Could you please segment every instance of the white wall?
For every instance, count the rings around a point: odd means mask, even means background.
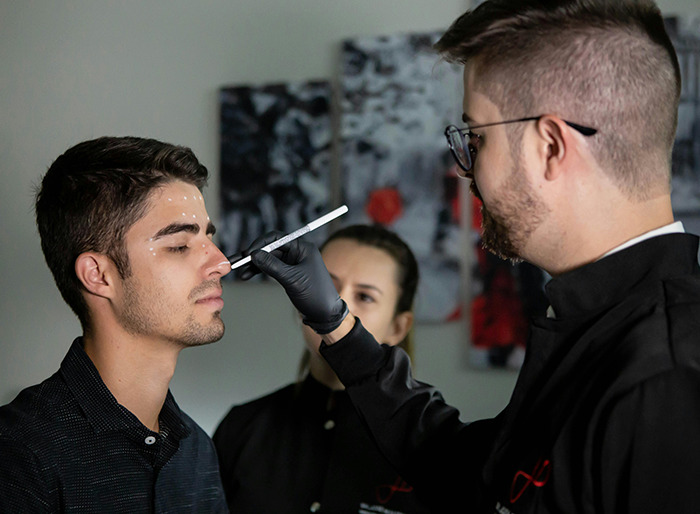
[[[210,0],[0,0],[0,311],[0,404],[10,401],[20,389],[37,382],[55,371],[74,336],[79,335],[79,326],[57,291],[41,253],[33,218],[33,188],[52,160],[74,143],[102,135],[140,135],[190,146],[214,175],[205,194],[210,214],[218,215],[218,186],[217,89],[222,85],[332,77],[338,42],[344,37],[446,28],[468,5],[468,0]],[[210,432],[230,405],[267,392],[293,379],[302,343],[290,305],[277,285],[225,284],[226,335],[220,343],[183,352],[172,387],[180,405]],[[461,409],[466,420],[495,414],[506,403],[515,380],[513,372],[476,372],[465,367],[465,331],[460,323],[418,326],[417,377],[440,386],[448,401]],[[697,0],[663,0],[659,4],[666,13],[692,14],[700,11]]]

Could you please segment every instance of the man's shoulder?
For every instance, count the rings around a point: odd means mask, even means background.
[[[666,311],[671,351],[673,355],[674,367],[681,368],[692,368],[700,373],[700,274],[667,280],[664,285],[666,300]]]
[[[619,328],[624,329],[626,334],[604,352],[604,360],[608,363],[601,368],[612,373],[609,377],[615,391],[624,393],[647,382],[661,379],[668,380],[677,374],[700,373],[700,275],[690,274],[664,279],[661,283],[661,294],[652,294],[631,302],[640,305],[635,311],[628,313],[628,319],[617,321]],[[615,334],[615,327],[609,327],[609,334]]]
[[[14,400],[0,408],[0,445],[2,452],[19,452],[30,453],[43,460],[53,454],[56,435],[70,433],[70,428],[80,416],[75,399],[57,373],[39,384],[23,389]]]
[[[46,424],[54,424],[62,422],[65,418],[65,412],[72,410],[75,400],[67,386],[57,373],[42,382],[24,389],[9,403],[0,407],[0,434],[4,436],[15,433],[23,433],[43,430]]]

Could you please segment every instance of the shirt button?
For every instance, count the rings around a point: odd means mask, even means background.
[[[334,428],[335,427],[335,423],[333,420],[329,420],[325,422],[324,427],[326,430],[330,430]]]
[[[156,438],[153,436],[149,436],[145,438],[145,444],[150,445],[154,444],[156,442]]]
[[[310,512],[317,512],[320,510],[321,506],[322,505],[318,502],[313,502],[310,507]]]

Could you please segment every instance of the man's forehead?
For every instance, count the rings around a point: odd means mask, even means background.
[[[131,227],[130,231],[134,231],[147,233],[151,237],[168,225],[177,224],[185,225],[190,224],[205,227],[209,226],[209,220],[201,191],[194,185],[180,181],[176,181],[165,184],[153,190],[149,196],[143,216]]]

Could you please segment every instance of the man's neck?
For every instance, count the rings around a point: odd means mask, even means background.
[[[649,201],[637,204],[618,202],[608,202],[609,208],[592,209],[569,220],[565,230],[560,231],[559,243],[541,254],[546,257],[546,265],[539,266],[554,276],[567,272],[598,260],[610,252],[637,238],[674,222],[669,198],[660,197]]]
[[[85,334],[84,339],[85,351],[97,369],[104,383],[119,403],[133,414],[150,430],[159,431],[158,417],[166,398],[170,381],[173,375],[180,349],[162,342],[156,342],[146,338],[123,333],[106,335],[98,330],[93,334]]]

